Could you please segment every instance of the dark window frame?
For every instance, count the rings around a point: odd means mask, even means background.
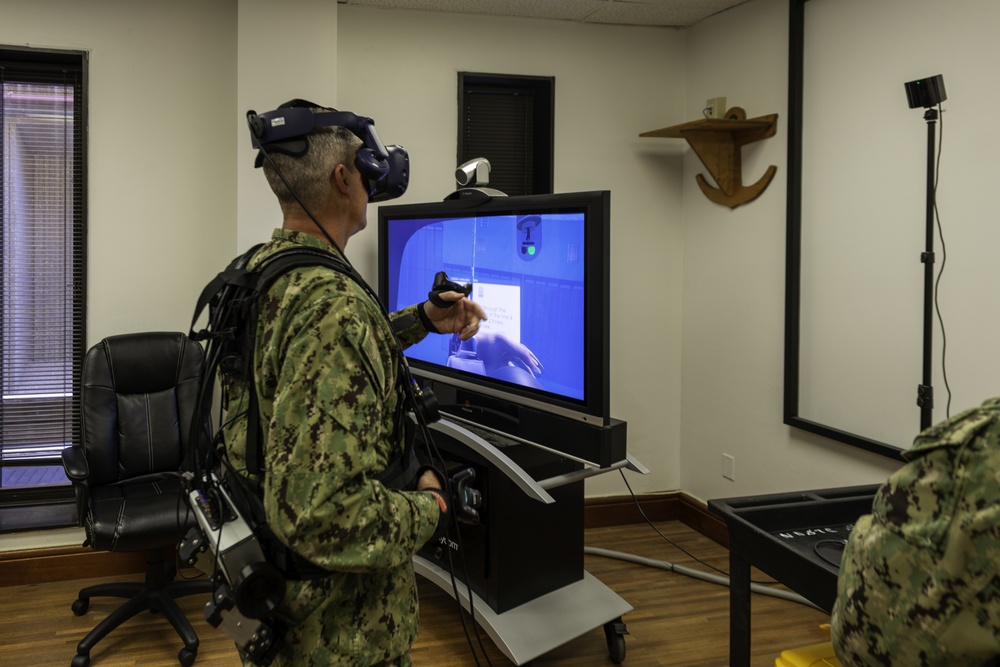
[[[87,198],[87,100],[88,54],[80,51],[0,46],[0,84],[8,88],[21,84],[51,84],[72,86],[72,122],[65,148],[52,155],[71,155],[71,159],[58,169],[68,175],[63,183],[69,186],[61,198],[63,208],[51,216],[61,221],[50,225],[53,233],[61,226],[62,238],[53,260],[32,259],[32,270],[40,263],[56,267],[50,275],[60,276],[62,316],[68,325],[59,349],[66,351],[61,363],[55,364],[54,376],[65,378],[65,395],[16,396],[25,389],[11,389],[19,379],[3,378],[4,371],[14,367],[11,359],[4,359],[16,338],[28,340],[31,336],[10,336],[17,327],[22,334],[36,325],[35,309],[28,309],[27,324],[13,318],[0,322],[7,340],[0,348],[0,427],[17,419],[30,424],[34,418],[55,428],[48,436],[39,435],[39,440],[54,440],[34,453],[29,451],[30,432],[25,438],[0,433],[0,471],[25,472],[28,468],[61,470],[58,443],[77,443],[79,436],[80,369],[85,349],[86,314]],[[4,513],[0,528],[7,525],[10,510],[63,502],[74,497],[69,482],[25,486],[6,486],[0,476],[0,509]],[[4,228],[0,237],[0,270],[6,275],[10,268],[4,267],[11,236],[4,197],[12,196],[5,185],[0,185],[0,223]],[[51,526],[43,511],[32,510],[33,519],[26,525],[19,521],[17,529]],[[10,104],[0,97],[0,127],[4,127],[3,114],[17,103],[12,95]],[[0,131],[0,165],[7,171],[4,133]],[[0,318],[6,319],[12,311],[5,306],[6,292],[0,291]],[[38,206],[38,199],[29,196],[22,198]],[[32,296],[43,293],[39,288]]]
[[[554,121],[555,77],[458,72],[458,116],[457,165],[479,156],[490,160],[492,168],[489,186],[511,195],[534,194],[550,194],[554,192]]]

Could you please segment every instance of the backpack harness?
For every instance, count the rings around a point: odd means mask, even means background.
[[[358,272],[346,261],[323,250],[304,247],[286,248],[271,254],[252,270],[246,267],[262,244],[258,244],[236,258],[203,289],[196,306],[189,336],[196,341],[205,341],[206,364],[199,396],[198,415],[204,418],[210,415],[215,377],[219,373],[244,381],[249,394],[247,412],[241,417],[247,419],[246,462],[247,472],[259,476],[264,472],[263,436],[260,421],[259,405],[253,374],[254,345],[259,313],[259,302],[278,278],[293,269],[310,266],[322,266],[347,276],[357,283],[378,303],[376,296]],[[250,480],[238,473],[231,476],[244,488],[233,490],[243,497],[242,508],[248,511],[255,529],[261,529],[263,542],[270,545],[268,558],[291,579],[305,579],[323,575],[324,571],[310,564],[272,537],[266,526],[260,488],[252,489]],[[402,428],[406,444],[378,479],[386,486],[397,489],[408,488],[414,483],[419,464],[413,451],[410,420],[403,418],[402,398],[395,419],[393,442],[399,442]],[[217,462],[229,467],[223,441],[223,430],[221,426],[212,438],[199,428],[192,440],[195,460],[187,462],[187,468],[202,473],[215,471]],[[207,307],[210,316],[206,328],[197,331],[194,326]],[[196,418],[194,424],[206,424],[206,419]],[[406,382],[402,374],[398,381]]]

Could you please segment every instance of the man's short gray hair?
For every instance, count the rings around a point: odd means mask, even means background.
[[[315,129],[308,137],[309,147],[305,155],[296,157],[275,152],[269,153],[273,163],[265,158],[262,166],[266,179],[279,201],[282,211],[286,216],[300,209],[299,203],[276,172],[276,168],[309,212],[318,211],[324,206],[329,196],[331,187],[330,175],[338,165],[344,164],[352,171],[356,169],[354,162],[355,156],[362,143],[360,139],[344,127],[334,126]]]

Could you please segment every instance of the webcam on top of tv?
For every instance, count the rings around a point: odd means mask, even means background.
[[[459,189],[448,196],[444,200],[472,199],[486,200],[496,197],[505,197],[506,194],[493,188],[484,187],[489,183],[489,175],[492,168],[490,161],[484,157],[478,157],[467,161],[456,168],[455,176]]]

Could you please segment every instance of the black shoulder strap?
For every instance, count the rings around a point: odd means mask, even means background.
[[[212,326],[220,323],[218,319],[211,319],[207,328],[196,331],[195,327],[204,310],[213,306],[223,307],[222,302],[235,296],[240,299],[250,297],[254,300],[269,289],[273,282],[289,270],[303,266],[322,265],[347,275],[365,285],[363,280],[353,267],[340,258],[322,250],[303,247],[286,248],[270,255],[258,266],[253,269],[246,268],[253,256],[263,244],[257,244],[244,253],[238,256],[204,288],[198,300],[191,324],[190,337],[196,340],[206,340],[230,333],[226,331],[213,331]]]
[[[286,248],[269,255],[257,266],[249,268],[250,262],[263,244],[258,244],[232,260],[227,267],[205,286],[200,295],[193,315],[189,336],[194,340],[204,343],[206,362],[199,392],[198,412],[207,419],[211,412],[216,378],[219,372],[247,381],[249,395],[247,458],[248,469],[257,475],[263,470],[259,429],[258,401],[252,376],[253,352],[257,321],[257,306],[259,299],[280,276],[297,267],[321,265],[350,276],[353,280],[362,280],[356,271],[343,259],[322,250],[300,247]],[[194,430],[191,436],[192,448],[191,457],[186,464],[186,469],[204,472],[213,468],[215,442]],[[208,316],[205,328],[195,329],[206,308]],[[193,423],[205,423],[200,417]]]
[[[205,328],[196,331],[195,327],[205,308],[218,305],[235,290],[252,290],[256,282],[256,275],[245,268],[252,257],[262,244],[257,244],[244,253],[233,259],[228,266],[204,287],[195,308],[189,335],[192,339],[200,341],[209,340],[225,333],[218,331],[214,331],[212,327],[220,323],[217,318],[211,318]]]
[[[246,359],[252,365],[254,342],[257,325],[259,298],[266,293],[277,279],[292,269],[309,266],[324,266],[364,283],[359,274],[346,262],[327,252],[305,248],[293,247],[276,252],[266,258],[256,270],[257,276],[253,298],[250,302],[246,320],[244,324]],[[264,470],[262,435],[259,419],[259,403],[251,372],[247,372],[247,390],[249,394],[247,421],[246,461],[248,471],[259,476]]]
[[[221,372],[245,380],[248,393],[246,459],[247,471],[256,475],[262,474],[264,469],[262,435],[259,419],[259,404],[253,377],[253,355],[260,299],[280,277],[292,269],[310,266],[324,266],[347,276],[360,285],[382,309],[377,296],[353,267],[343,259],[324,250],[298,246],[282,249],[268,256],[252,269],[248,267],[254,255],[263,244],[258,244],[236,258],[205,287],[200,295],[192,321],[190,338],[206,343],[206,367],[199,408],[206,417],[211,409],[214,380],[217,373]],[[213,443],[197,439],[195,448],[201,470],[210,469]],[[194,328],[207,307],[209,312],[208,325],[199,331]],[[402,458],[404,468],[411,452],[405,451]]]
[[[346,275],[364,284],[363,280],[353,267],[341,258],[323,250],[306,247],[290,247],[278,251],[268,256],[255,270],[260,276],[256,289],[258,296],[266,292],[274,282],[282,275],[292,269],[307,266],[324,266]]]
[[[246,269],[247,263],[261,245],[257,245],[232,260],[227,267],[205,286],[198,299],[189,332],[189,338],[204,344],[206,364],[200,381],[196,418],[192,419],[193,424],[207,423],[211,414],[216,376],[222,360],[235,340],[239,314],[247,293],[252,292],[256,277]],[[211,434],[206,434],[194,427],[190,436],[190,451],[186,454],[185,469],[196,474],[204,474],[213,470],[215,442]],[[207,307],[209,313],[207,322],[202,330],[195,328]]]
[[[247,334],[245,349],[252,350],[247,356],[252,363],[259,299],[281,275],[292,269],[307,266],[324,266],[348,276],[370,295],[376,305],[383,309],[383,314],[389,319],[377,296],[354,267],[339,257],[317,249],[294,247],[279,251],[267,257],[256,270],[258,277],[255,287],[255,297],[251,301],[244,330]],[[250,368],[245,376],[252,379],[247,384],[249,395],[247,416],[248,422],[246,450],[247,471],[260,475],[264,470],[262,435],[259,418],[259,404]],[[412,482],[418,469],[419,464],[407,438],[407,444],[399,454],[398,461],[393,461],[380,479],[385,484],[393,488],[404,488]],[[401,415],[397,415],[395,429],[403,428]]]

